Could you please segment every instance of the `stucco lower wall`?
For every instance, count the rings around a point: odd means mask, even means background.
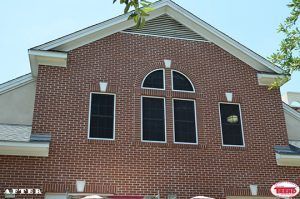
[[[25,85],[0,95],[0,112],[1,110],[0,119],[0,123],[9,124],[22,124],[31,125],[32,123],[33,112],[35,95],[35,88],[36,82],[32,82]]]
[[[285,115],[285,119],[287,128],[288,136],[289,140],[298,141],[300,141],[300,120],[294,117],[289,113],[286,110],[284,114]]]

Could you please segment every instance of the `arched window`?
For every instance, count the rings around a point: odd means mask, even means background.
[[[164,89],[165,87],[164,75],[164,71],[163,69],[159,69],[151,72],[145,77],[142,83],[142,88],[159,89]]]
[[[193,85],[189,79],[183,74],[177,71],[172,70],[172,90],[175,91],[183,91],[194,92],[195,90]]]
[[[141,96],[141,140],[145,142],[156,142],[165,143],[167,142],[166,129],[166,119],[173,117],[173,133],[174,143],[183,144],[198,144],[196,109],[196,103],[195,99],[185,98],[187,99],[177,98],[172,98],[172,102],[173,114],[167,117],[166,112],[166,100],[171,100],[163,96]],[[169,78],[171,75],[172,89],[173,92],[196,92],[192,83],[184,74],[174,70],[166,70]],[[165,90],[165,69],[157,69],[147,74],[142,83],[142,88],[149,89],[154,89]]]

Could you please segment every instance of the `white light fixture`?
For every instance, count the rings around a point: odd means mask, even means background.
[[[250,188],[251,194],[252,196],[256,196],[258,192],[258,185],[252,184],[251,186],[250,184]]]
[[[108,83],[106,82],[99,82],[100,90],[102,92],[106,92]]]
[[[15,198],[15,195],[13,194],[3,194],[5,195],[5,199],[10,198]]]
[[[164,59],[166,60],[164,60],[165,66],[167,68],[171,68],[171,60]]]
[[[233,93],[227,92],[225,93],[226,97],[226,98],[228,102],[232,102],[233,98]]]
[[[177,199],[177,195],[173,193],[169,193],[171,194],[168,194],[167,199]]]
[[[203,196],[197,196],[190,199],[215,199],[213,198]]]
[[[84,190],[86,182],[85,180],[76,180],[76,188],[77,192],[84,192]]]
[[[103,199],[103,197],[96,195],[92,195],[84,197],[81,199]]]

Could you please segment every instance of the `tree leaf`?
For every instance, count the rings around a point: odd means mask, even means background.
[[[129,9],[130,9],[131,5],[129,2],[128,4],[126,4],[124,11],[125,14],[128,13]]]
[[[140,16],[138,16],[138,21],[136,23],[136,28],[139,29],[141,28],[142,17]]]
[[[148,13],[154,10],[154,8],[150,7],[146,7],[142,9],[145,13]]]

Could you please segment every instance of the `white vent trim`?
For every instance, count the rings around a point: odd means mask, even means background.
[[[137,29],[134,27],[132,27],[122,31],[124,33],[138,34],[140,35],[153,36],[167,38],[173,38],[187,40],[199,41],[210,42],[202,36],[188,28],[174,19],[168,15],[164,14],[156,18],[150,20],[146,22],[146,25],[141,29]]]

